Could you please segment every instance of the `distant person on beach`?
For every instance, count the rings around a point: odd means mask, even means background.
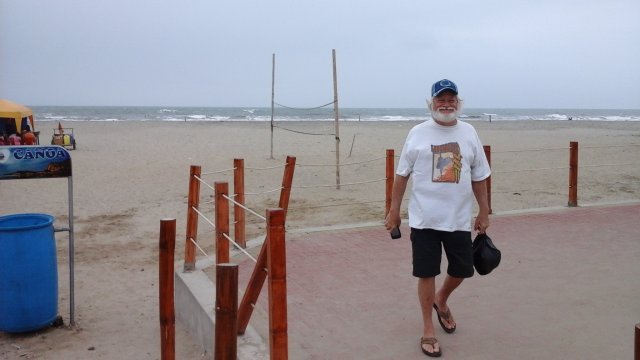
[[[475,130],[470,124],[457,120],[462,108],[462,101],[458,96],[458,88],[452,81],[444,79],[433,84],[430,98],[427,102],[432,118],[412,128],[407,136],[399,161],[394,182],[390,210],[385,220],[386,229],[391,231],[400,226],[401,222],[400,212],[402,200],[411,174],[413,179],[408,210],[413,262],[413,276],[418,277],[418,293],[424,326],[420,345],[422,352],[431,357],[440,357],[442,351],[435,334],[432,318],[433,309],[441,326],[446,333],[453,333],[457,326],[447,302],[451,294],[464,280],[474,275],[472,248],[471,220],[474,196],[479,206],[473,229],[483,234],[489,225],[489,211],[486,180],[491,172],[480,140]],[[436,292],[435,277],[441,273],[440,266],[443,247],[448,261],[447,274],[440,288]]]
[[[12,134],[8,137],[8,144],[11,145],[21,145],[21,139],[16,133]]]
[[[25,130],[22,135],[23,144],[28,145],[35,145],[37,141],[35,136],[33,132],[32,133],[29,125],[27,125]]]

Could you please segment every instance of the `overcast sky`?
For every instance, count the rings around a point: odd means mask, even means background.
[[[31,105],[270,106],[272,54],[276,54],[276,101],[289,106],[306,107],[321,105],[333,100],[331,49],[337,52],[338,88],[340,107],[422,107],[433,82],[445,77],[457,83],[468,108],[640,108],[640,0],[577,0],[447,1],[409,0],[405,1],[359,0],[237,0],[233,1],[185,0],[0,0],[0,97]]]

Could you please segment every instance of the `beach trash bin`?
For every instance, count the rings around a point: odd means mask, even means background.
[[[11,333],[34,331],[50,325],[57,319],[58,293],[57,264],[54,231],[53,225],[54,217],[47,214],[30,213],[0,216],[0,331]]]

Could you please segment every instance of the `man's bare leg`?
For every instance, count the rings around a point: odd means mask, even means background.
[[[433,305],[435,297],[435,277],[431,277],[427,278],[418,278],[418,294],[422,312],[423,322],[423,338],[428,338],[435,337],[435,332],[432,319]],[[435,352],[439,351],[439,344],[437,342],[434,346],[426,344],[422,346],[429,352]]]
[[[447,303],[448,299],[454,290],[463,282],[464,278],[453,277],[447,274],[444,281],[442,285],[438,291],[435,295],[434,300],[435,304],[441,312],[445,312],[449,310]],[[450,329],[456,326],[455,321],[452,316],[449,320],[443,319],[442,320],[446,327]]]

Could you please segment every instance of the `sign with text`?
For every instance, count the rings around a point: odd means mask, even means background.
[[[0,146],[0,180],[49,178],[70,177],[72,173],[71,159],[70,155],[66,149],[60,146]]]

